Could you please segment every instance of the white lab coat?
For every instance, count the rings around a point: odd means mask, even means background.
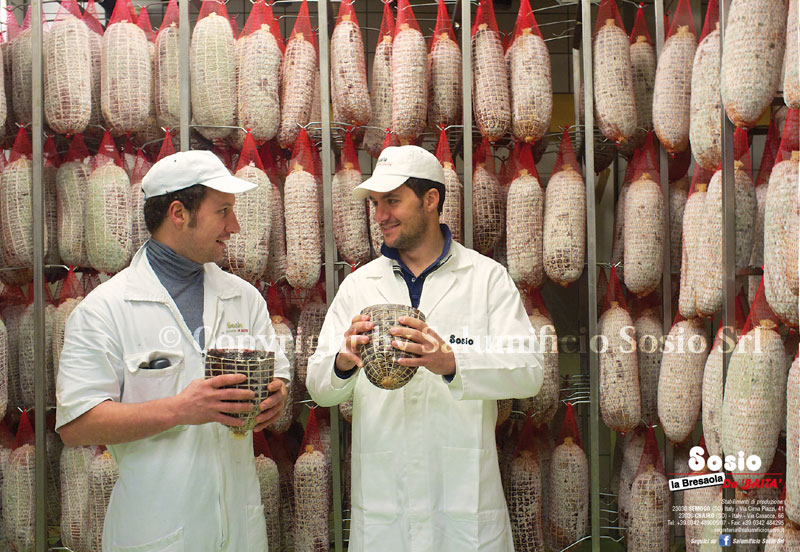
[[[405,387],[390,392],[371,385],[362,370],[348,379],[339,379],[333,370],[334,359],[353,317],[369,305],[384,303],[410,304],[409,291],[402,277],[393,271],[393,261],[382,256],[347,276],[327,313],[316,352],[308,362],[307,387],[313,399],[322,406],[331,406],[353,397],[352,479],[352,516],[349,552],[374,551],[500,552],[513,551],[513,540],[499,473],[495,441],[496,399],[521,398],[535,395],[541,387],[543,360],[518,292],[503,266],[452,241],[449,258],[425,279],[419,306],[429,324],[446,342],[473,339],[473,345],[455,345],[456,375],[451,383],[421,367]],[[488,350],[486,338],[502,338],[524,336],[533,352],[521,352],[508,346]]]
[[[251,435],[241,438],[219,423],[202,425],[178,426],[149,438],[107,447],[119,465],[120,476],[112,494],[103,532],[103,552],[266,551],[265,521],[254,464]],[[105,400],[133,403],[174,396],[195,379],[204,377],[204,352],[192,337],[177,307],[153,271],[141,247],[129,267],[93,291],[82,301],[68,319],[57,384],[57,427],[61,427]],[[249,347],[276,352],[276,377],[289,378],[288,362],[277,341],[269,341],[274,334],[264,300],[255,288],[211,263],[204,264],[204,317],[207,348],[239,346],[234,338],[245,336],[267,336]],[[140,365],[158,357],[167,357],[173,364],[165,369],[140,369]]]

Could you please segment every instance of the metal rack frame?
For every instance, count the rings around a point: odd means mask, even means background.
[[[591,11],[591,0],[581,0],[581,51],[583,71],[584,113],[584,175],[586,190],[586,240],[588,321],[587,328],[590,336],[597,335],[598,314],[597,309],[597,265],[596,242],[595,183],[594,156],[594,100]],[[587,352],[590,381],[590,409],[589,429],[590,455],[589,459],[590,473],[590,519],[592,543],[592,552],[600,552],[601,531],[600,478],[599,445],[600,424],[599,403],[599,355],[591,346]]]
[[[720,115],[720,122],[722,129],[722,190],[724,246],[723,258],[725,283],[724,284],[723,325],[731,337],[735,339],[735,279],[736,275],[735,264],[735,185],[734,162],[734,145],[733,141],[734,125],[728,118],[723,106]],[[722,55],[725,33],[725,25],[732,0],[720,0],[719,5],[720,37],[720,56]],[[725,501],[732,501],[735,497],[735,490],[731,488],[723,488],[723,527],[729,527],[732,519],[725,515]],[[723,352],[723,371],[722,380],[723,390],[727,379],[728,367],[732,352],[725,348]]]
[[[33,153],[34,294],[35,352],[35,429],[37,450],[45,450],[45,400],[44,259],[43,120],[42,0],[31,0],[32,13],[33,107],[32,141]],[[594,157],[594,100],[593,96],[591,0],[581,0],[577,18],[581,22],[580,49],[575,43],[573,51],[573,90],[578,91],[582,66],[584,94],[584,174],[587,198],[586,207],[587,272],[586,293],[589,335],[597,334],[597,252]],[[331,136],[329,70],[329,37],[327,32],[319,32],[318,37],[321,79],[322,147],[326,294],[329,304],[336,292],[335,245],[332,229],[331,199]],[[592,552],[600,552],[602,538],[614,538],[601,534],[613,512],[603,508],[609,497],[600,492],[599,438],[600,434],[599,399],[599,360],[597,352],[589,350],[587,354],[589,389],[589,411],[591,530]],[[733,153],[733,127],[722,109],[720,114],[723,131],[723,193],[725,242],[725,304],[723,314],[725,326],[734,327],[735,251]],[[180,126],[180,151],[189,150],[190,107],[189,68],[190,26],[189,9],[191,0],[179,0],[180,58],[179,68],[181,109]],[[463,121],[472,121],[472,79],[471,40],[472,2],[464,0],[460,2],[461,15],[460,30],[462,55]],[[36,552],[47,551],[46,488],[47,456],[37,453],[35,470],[36,524]],[[463,131],[464,245],[472,248],[472,164],[473,134]],[[334,506],[334,549],[339,552],[344,549],[341,470],[335,468],[333,472]],[[671,281],[668,241],[665,245],[663,291],[664,327],[668,331],[671,324]],[[656,47],[659,55],[664,41],[663,13],[665,0],[655,0]],[[309,0],[318,5],[319,29],[328,29],[331,0]],[[338,407],[331,409],[331,439],[342,445]],[[665,209],[669,208],[668,170],[661,170],[661,180]],[[340,446],[333,446],[333,466],[341,466],[343,455]],[[725,22],[731,0],[721,0],[720,5],[720,21]],[[661,167],[667,167],[666,151],[660,150]],[[725,353],[723,380],[726,376],[729,353]],[[727,488],[725,498],[732,498],[733,490]],[[575,95],[576,116],[579,96]]]
[[[32,34],[31,38],[32,56],[32,79],[33,125],[32,140],[33,162],[33,189],[32,193],[33,213],[33,234],[34,260],[33,264],[34,284],[34,360],[36,369],[34,374],[35,396],[35,447],[37,451],[46,451],[45,419],[46,413],[46,369],[45,354],[46,348],[44,290],[44,205],[43,168],[43,57],[42,53],[43,41],[42,0],[32,0]],[[47,454],[35,454],[35,493],[36,499],[35,536],[35,547],[38,552],[44,552],[47,546],[46,505],[46,486]]]

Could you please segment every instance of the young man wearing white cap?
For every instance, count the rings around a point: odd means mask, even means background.
[[[264,513],[254,467],[252,439],[238,437],[225,425],[240,426],[243,422],[231,415],[250,410],[253,398],[253,391],[230,388],[246,379],[241,373],[204,379],[205,352],[214,347],[262,349],[275,352],[275,379],[268,385],[272,395],[259,405],[258,431],[282,415],[290,366],[277,340],[263,298],[253,286],[215,265],[224,256],[226,240],[240,228],[233,210],[235,196],[257,186],[232,176],[214,153],[202,151],[176,153],[157,162],[143,179],[145,221],[152,237],[135,255],[130,266],[88,294],[68,319],[57,381],[57,429],[67,446],[106,444],[119,465],[120,476],[111,497],[103,531],[103,551],[134,550],[161,551],[264,551],[267,545]]]
[[[307,388],[317,403],[327,407],[353,398],[353,418],[350,551],[479,551],[513,552],[513,540],[499,473],[495,441],[496,399],[533,397],[541,387],[543,359],[518,292],[506,270],[496,262],[454,242],[446,225],[438,224],[445,194],[443,169],[434,155],[416,146],[387,147],[379,157],[372,177],[355,189],[355,196],[370,199],[384,238],[381,256],[345,278],[326,316],[316,351],[308,363]],[[398,360],[399,364],[421,367],[407,385],[397,390],[383,390],[371,384],[364,374],[360,352],[374,326],[360,311],[380,302],[415,306],[426,316],[426,323],[405,317],[390,333],[410,339],[410,345],[393,342],[394,347],[421,355],[417,358]]]

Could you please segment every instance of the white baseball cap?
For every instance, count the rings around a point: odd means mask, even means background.
[[[221,192],[235,194],[242,193],[257,187],[257,185],[233,176],[218,157],[210,151],[204,150],[196,150],[176,153],[165,157],[154,164],[143,178],[142,183],[142,190],[146,199],[166,194],[187,188],[197,184],[203,185]]]
[[[380,154],[372,176],[354,189],[353,193],[356,198],[361,199],[367,198],[370,191],[385,193],[396,189],[412,177],[430,180],[444,185],[445,180],[442,166],[434,155],[421,147],[413,145],[395,146],[385,148]]]

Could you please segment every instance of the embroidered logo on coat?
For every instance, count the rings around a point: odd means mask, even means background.
[[[245,328],[241,322],[227,322],[226,327],[227,333],[247,333],[249,332],[248,328]]]
[[[454,335],[451,334],[449,337],[449,344],[466,345],[473,345],[474,343],[473,339],[468,337],[458,338]]]

